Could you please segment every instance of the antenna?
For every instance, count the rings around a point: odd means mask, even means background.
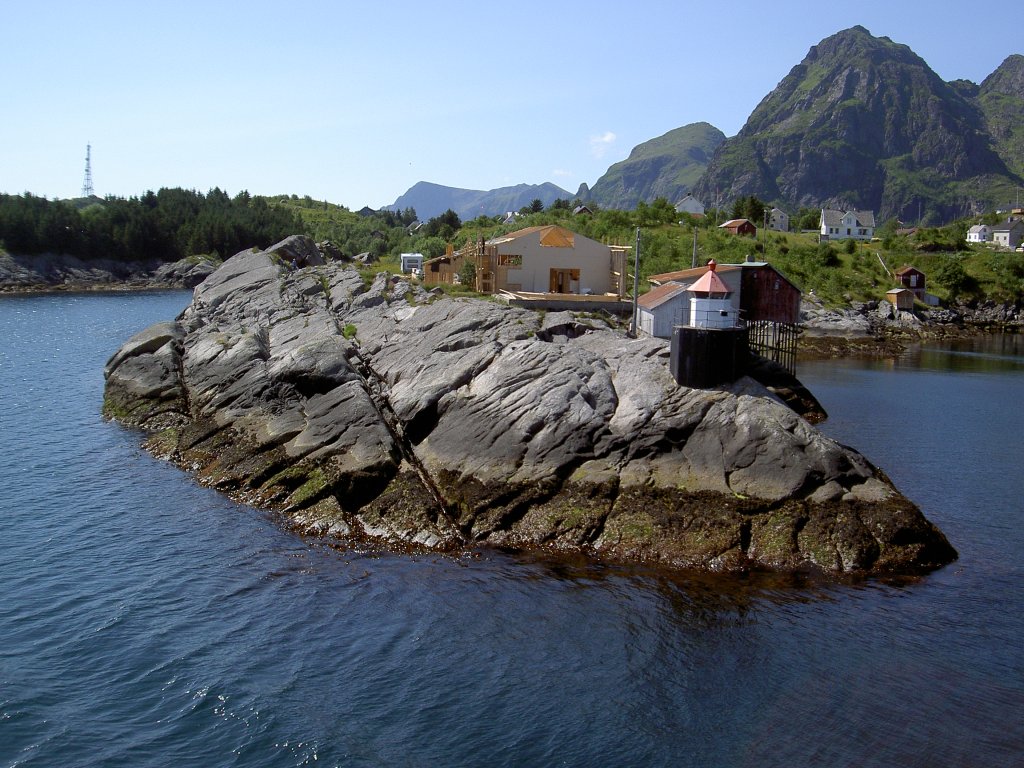
[[[85,163],[85,172],[81,195],[83,197],[91,197],[94,193],[91,170],[91,145],[87,144],[87,150]]]

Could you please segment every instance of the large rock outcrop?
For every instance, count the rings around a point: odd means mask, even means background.
[[[826,437],[750,377],[711,391],[678,387],[668,373],[668,345],[660,340],[629,338],[598,320],[516,309],[488,300],[448,298],[380,272],[369,285],[355,269],[334,263],[295,270],[274,250],[240,252],[197,287],[191,304],[176,321],[156,325],[129,340],[106,365],[106,415],[151,430],[149,448],[196,472],[201,480],[248,502],[280,510],[303,530],[390,546],[456,550],[481,546],[579,551],[612,560],[644,560],[684,567],[878,572],[915,570],[940,565],[957,557],[943,535],[862,456]]]

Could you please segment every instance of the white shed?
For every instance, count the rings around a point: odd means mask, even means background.
[[[401,272],[406,274],[411,272],[415,269],[421,273],[423,267],[424,257],[422,253],[400,253],[400,268]]]
[[[686,284],[669,282],[652,289],[638,299],[639,329],[642,333],[659,338],[671,338],[673,326],[681,319],[685,322],[689,308],[689,295]]]

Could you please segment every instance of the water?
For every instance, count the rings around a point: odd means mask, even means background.
[[[140,434],[100,420],[103,363],[125,338],[154,321],[171,318],[187,303],[188,293],[26,297],[0,299],[0,430],[6,450],[0,469],[0,585],[0,766],[38,766],[555,765],[790,766],[1013,766],[1024,762],[1024,614],[1021,598],[1022,506],[1021,449],[1024,364],[1018,338],[999,348],[922,351],[895,363],[805,363],[800,374],[833,415],[825,429],[881,465],[949,536],[962,555],[960,561],[923,579],[825,585],[788,578],[716,578],[488,553],[460,558],[358,554],[297,537],[266,513],[233,503],[139,450]]]

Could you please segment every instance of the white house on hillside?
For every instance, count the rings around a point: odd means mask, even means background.
[[[986,242],[990,242],[992,239],[991,226],[984,224],[979,224],[969,228],[966,239],[969,242],[979,243]]]
[[[843,211],[832,209],[822,209],[820,223],[820,239],[824,241],[829,240],[843,240],[848,239],[869,240],[874,236],[875,222],[873,211]]]
[[[705,215],[705,207],[703,203],[688,193],[683,199],[678,202],[675,206],[676,211],[680,213],[687,213],[697,215]]]
[[[790,222],[790,218],[788,214],[777,207],[773,207],[769,213],[767,227],[771,230],[785,232],[789,231]]]

